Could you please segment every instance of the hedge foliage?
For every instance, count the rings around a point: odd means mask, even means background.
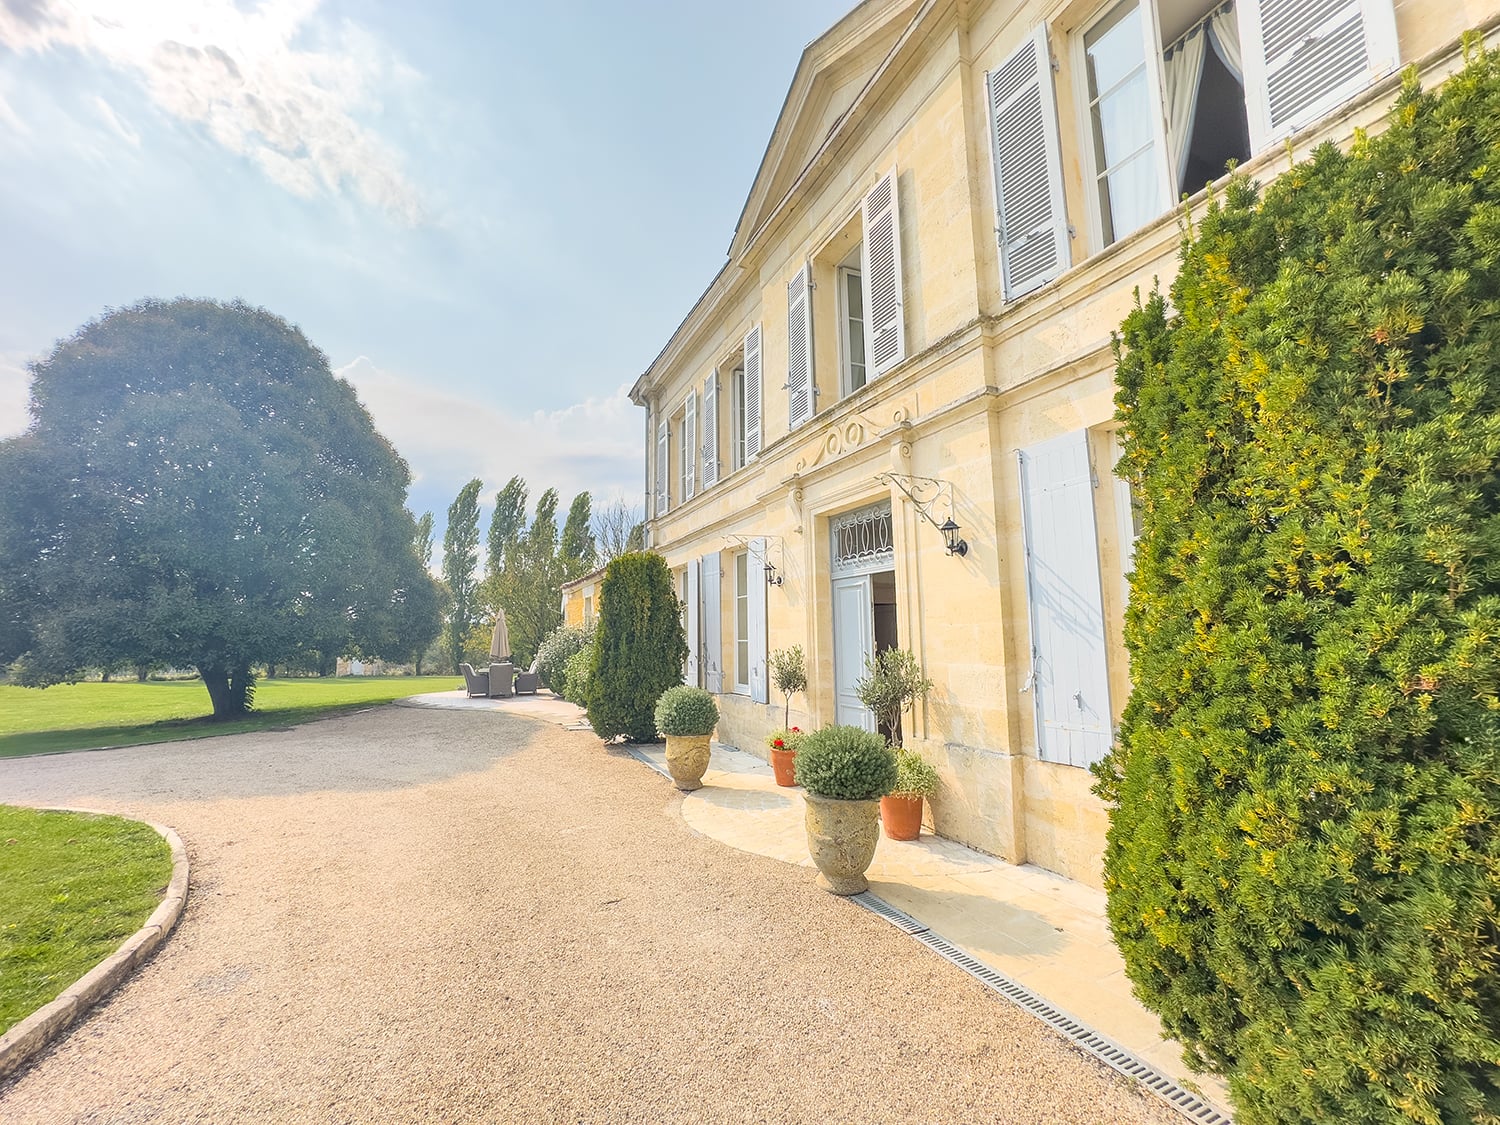
[[[604,740],[623,734],[635,742],[650,742],[658,737],[653,715],[655,702],[667,688],[681,683],[688,649],[681,618],[681,609],[665,559],[653,552],[633,552],[616,557],[608,565],[600,591],[601,610],[595,624],[592,679],[586,690],[588,719],[595,732]]]
[[[565,624],[557,627],[543,639],[537,651],[538,670],[543,684],[560,696],[566,693],[565,667],[572,656],[586,647],[592,641],[592,630]]]
[[[1264,190],[1236,178],[1186,240],[1170,307],[1155,293],[1125,321],[1118,359],[1124,462],[1143,517],[1126,625],[1133,688],[1116,752],[1100,766],[1099,794],[1114,803],[1105,864],[1110,920],[1138,993],[1201,1065],[1228,1072],[1240,1122],[1472,1123],[1500,1121],[1500,598],[1500,65],[1478,51],[1435,96],[1408,78],[1384,135],[1358,138],[1347,155],[1327,145]]]
[[[836,725],[819,729],[804,737],[795,759],[797,783],[811,793],[828,798],[851,800],[872,800],[888,794],[897,780],[896,756],[881,735],[852,726]]]

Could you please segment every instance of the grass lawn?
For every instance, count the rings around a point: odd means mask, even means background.
[[[171,855],[167,843],[147,825],[117,817],[31,810],[0,805],[0,1033],[52,1000],[112,952],[145,922],[162,898],[171,876]]]
[[[329,714],[413,695],[462,687],[460,676],[426,676],[422,677],[359,677],[261,680],[257,685],[254,711],[245,718],[219,723],[208,721],[212,706],[202,681],[78,683],[37,690],[0,684],[0,758],[195,738],[290,726]]]

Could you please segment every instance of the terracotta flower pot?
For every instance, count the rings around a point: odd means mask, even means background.
[[[845,800],[821,797],[808,791],[805,795],[806,807],[806,824],[810,853],[820,873],[817,879],[817,886],[834,894],[848,896],[868,890],[869,885],[864,873],[872,862],[879,836],[877,800]]]
[[[771,763],[773,768],[777,786],[790,787],[796,786],[795,767],[796,751],[791,749],[771,747],[770,751]]]
[[[709,764],[711,735],[667,735],[666,762],[675,786],[680,790],[691,791],[701,788],[703,777]]]
[[[891,840],[908,841],[915,840],[920,836],[924,798],[920,796],[888,795],[880,799],[880,815],[886,837]]]

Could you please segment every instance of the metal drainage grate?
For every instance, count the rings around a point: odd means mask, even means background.
[[[850,897],[861,907],[883,918],[1067,1037],[1076,1045],[1121,1074],[1141,1084],[1190,1120],[1206,1125],[1232,1125],[1232,1119],[1124,1049],[1051,1005],[1028,989],[988,966],[934,932],[914,918],[891,906],[869,892]]]

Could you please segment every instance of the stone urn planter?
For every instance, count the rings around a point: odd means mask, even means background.
[[[797,753],[797,780],[805,789],[807,834],[810,853],[819,872],[816,885],[831,893],[848,896],[868,890],[865,872],[872,862],[879,839],[879,798],[890,791],[896,776],[895,756],[880,736],[852,726],[833,726],[808,735]]]
[[[873,859],[880,835],[878,799],[852,800],[821,797],[808,791],[805,795],[807,833],[810,853],[818,869],[817,886],[834,894],[846,896],[862,893],[870,888],[865,873]]]
[[[691,791],[701,788],[703,777],[709,764],[711,753],[711,735],[666,735],[666,762],[675,786],[681,791]]]
[[[711,694],[703,689],[679,685],[667,689],[657,700],[654,717],[658,731],[667,738],[666,761],[675,786],[680,790],[689,791],[699,789],[710,760],[712,734],[718,722],[717,706]]]

